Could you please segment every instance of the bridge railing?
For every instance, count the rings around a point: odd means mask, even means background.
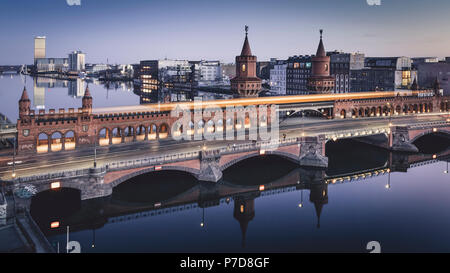
[[[419,123],[413,125],[407,126],[410,128],[423,128],[435,126],[437,127],[442,126],[446,126],[450,125],[450,121],[446,121],[446,120],[444,121],[435,121],[431,122]]]
[[[92,172],[90,168],[86,168],[84,169],[74,169],[57,172],[49,173],[40,175],[24,176],[19,177],[12,181],[10,182],[19,183],[25,183],[33,181],[53,180],[55,179],[70,178],[82,176],[87,175]],[[106,170],[105,166],[100,168],[101,172]]]
[[[327,139],[338,139],[354,137],[358,137],[372,135],[385,133],[389,133],[391,131],[390,130],[389,126],[381,126],[379,127],[375,127],[368,129],[369,128],[362,129],[358,129],[346,130],[336,131],[331,134],[326,134],[325,137]]]
[[[149,157],[145,157],[129,160],[107,163],[105,164],[97,170],[101,173],[109,171],[116,171],[126,169],[160,165],[188,160],[198,159],[201,151],[194,151],[190,152],[176,153]],[[298,138],[287,138],[285,139],[279,139],[268,141],[262,141],[231,145],[219,149],[221,154],[228,154],[237,152],[254,151],[265,149],[275,148],[281,146],[292,145],[298,143]],[[26,176],[22,176],[15,179],[14,182],[19,183],[25,183],[33,181],[39,181],[60,179],[84,176],[91,174],[93,170],[90,168],[83,169],[74,169],[40,175]]]

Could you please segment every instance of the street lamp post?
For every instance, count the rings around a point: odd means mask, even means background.
[[[16,176],[15,169],[15,165],[16,149],[16,137],[14,137],[13,144],[13,170],[12,174],[13,180]]]
[[[303,206],[303,188],[301,191],[301,201],[299,205],[298,205],[301,209]]]
[[[93,131],[95,132],[94,141],[94,168],[98,167],[97,166],[97,161],[96,163],[97,158],[96,145],[97,140],[97,136],[96,129]]]
[[[388,183],[385,187],[387,188],[385,189],[390,189],[391,188],[390,179],[390,170],[388,173]]]

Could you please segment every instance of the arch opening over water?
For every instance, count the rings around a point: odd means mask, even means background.
[[[144,173],[131,178],[121,183],[113,188],[112,198],[112,202],[136,204],[156,204],[173,198],[189,190],[198,185],[198,180],[192,175],[186,172],[171,170],[164,171]]]
[[[300,166],[297,164],[279,155],[265,155],[263,156],[256,156],[243,159],[229,167],[223,171],[223,179],[229,183],[241,185],[259,185],[268,183],[282,177]]]

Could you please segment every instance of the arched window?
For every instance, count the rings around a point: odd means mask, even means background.
[[[62,150],[62,134],[58,132],[54,132],[51,137],[51,151],[58,151]]]
[[[37,143],[37,153],[44,153],[48,152],[48,146],[49,142],[48,135],[44,133],[40,133],[38,136]]]
[[[73,131],[69,131],[65,133],[64,140],[64,149],[67,150],[72,150],[76,148],[76,144],[75,135]]]

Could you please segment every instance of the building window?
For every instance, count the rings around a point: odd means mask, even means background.
[[[29,129],[26,129],[24,130],[23,131],[23,136],[27,137],[27,135],[28,137],[30,132]]]
[[[87,125],[83,125],[82,130],[84,131],[82,132],[87,132],[89,128],[89,126]]]
[[[242,64],[242,72],[245,72],[246,70],[246,65],[244,64]]]

